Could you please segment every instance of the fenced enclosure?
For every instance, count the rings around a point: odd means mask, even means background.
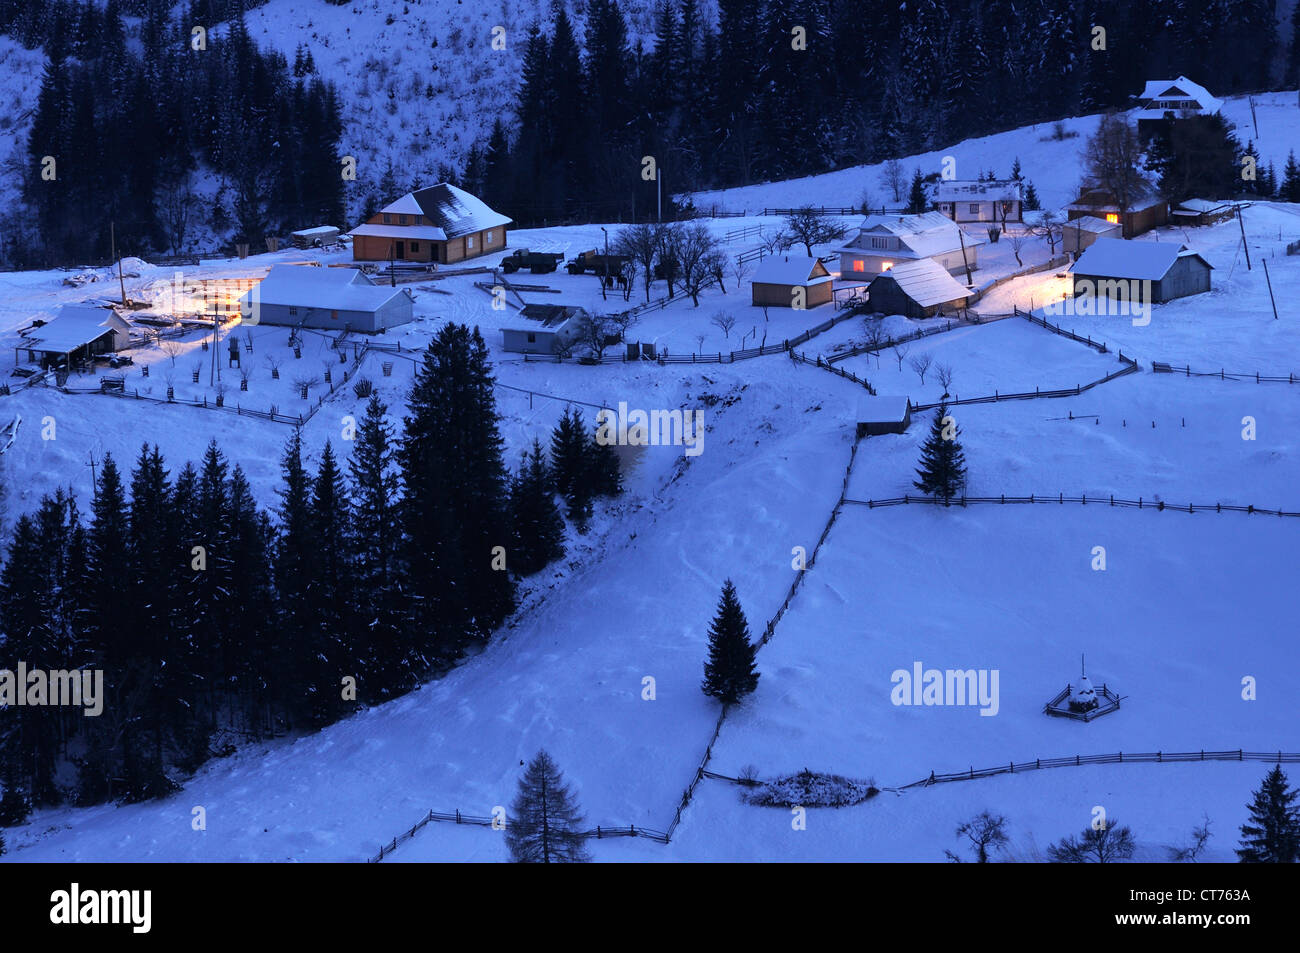
[[[1284,517],[1300,517],[1300,511],[1272,510],[1252,505],[1216,504],[1180,504],[1157,500],[1146,500],[1140,497],[1136,500],[1117,498],[1112,495],[1089,498],[1085,495],[1067,498],[1063,494],[1026,496],[969,497],[964,495],[947,500],[938,497],[906,495],[900,498],[873,500],[844,499],[844,503],[872,508],[910,504],[953,506],[983,505],[992,504],[1001,505],[1064,504],[1094,505],[1162,511],[1169,510],[1191,514],[1234,512]]]
[[[1209,377],[1221,380],[1265,382],[1300,383],[1300,378],[1293,373],[1289,373],[1285,376],[1262,374],[1258,372],[1226,372],[1225,370],[1192,372],[1188,366],[1179,367],[1166,362],[1152,361],[1152,371],[1158,373],[1181,374],[1187,377]]]

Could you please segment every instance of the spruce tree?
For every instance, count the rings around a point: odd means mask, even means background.
[[[511,569],[524,576],[533,574],[564,554],[563,538],[564,530],[563,517],[556,503],[544,452],[539,441],[535,440],[531,452],[526,454],[520,471],[511,487],[511,518],[512,528]]]
[[[1024,202],[1023,209],[1026,211],[1036,211],[1041,209],[1041,202],[1035,186],[1032,182],[1028,182],[1025,187]]]
[[[311,480],[303,461],[301,432],[296,429],[287,444],[281,463],[283,487],[279,492],[279,532],[274,559],[275,592],[277,603],[276,650],[279,691],[277,700],[284,706],[290,719],[311,719],[316,706],[314,701],[316,665],[311,591],[316,567],[311,506]]]
[[[914,172],[909,193],[908,205],[906,210],[908,214],[920,214],[927,211],[929,203],[921,171],[918,167]]]
[[[314,575],[309,593],[310,639],[311,716],[313,724],[320,726],[337,719],[348,706],[342,701],[341,680],[344,676],[356,677],[358,668],[350,638],[353,576],[353,564],[346,487],[331,444],[327,440],[312,490],[309,510],[311,545],[314,555]]]
[[[587,450],[581,411],[575,407],[566,410],[552,432],[550,470],[556,491],[568,500],[572,497],[576,486],[582,478]]]
[[[1241,826],[1242,837],[1241,845],[1236,851],[1241,863],[1300,863],[1300,809],[1294,804],[1299,793],[1294,789],[1288,790],[1288,778],[1276,765],[1254,793],[1254,798],[1249,807],[1250,821]]]
[[[624,488],[618,454],[613,443],[601,442],[594,433],[587,441],[588,455],[588,476],[594,495],[601,497],[613,497],[622,493]]]
[[[356,580],[355,593],[359,636],[366,644],[358,647],[364,660],[363,670],[378,696],[404,691],[416,685],[419,668],[412,656],[402,619],[402,575],[398,552],[401,543],[399,481],[395,455],[395,437],[384,403],[376,392],[370,398],[358,427],[349,465],[352,520]]]
[[[590,859],[580,835],[583,821],[576,799],[553,760],[543,749],[529,763],[519,785],[506,826],[505,834],[512,861],[518,863],[587,863]]]
[[[705,675],[702,687],[705,694],[715,697],[726,703],[733,703],[755,690],[760,676],[755,666],[756,646],[750,643],[748,624],[741,607],[733,584],[729,578],[724,584],[717,613],[709,629],[709,656],[705,666]]]
[[[1290,203],[1300,203],[1300,166],[1297,162],[1294,151],[1290,151],[1284,168],[1282,181],[1277,194],[1280,200]]]
[[[921,465],[916,471],[919,479],[912,484],[924,493],[940,498],[946,503],[965,487],[966,475],[964,453],[958,440],[960,430],[948,415],[946,401],[936,411],[929,434],[922,448]]]

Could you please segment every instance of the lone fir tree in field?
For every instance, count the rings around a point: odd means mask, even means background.
[[[1250,821],[1241,826],[1242,836],[1241,846],[1236,851],[1242,863],[1300,863],[1300,809],[1294,805],[1299,792],[1294,789],[1288,790],[1286,775],[1275,765],[1254,794],[1254,799],[1249,807]]]
[[[581,863],[591,860],[580,835],[583,819],[572,791],[565,783],[558,767],[545,751],[541,750],[528,765],[511,808],[505,835],[512,861],[518,863]]]
[[[728,579],[724,584],[718,610],[709,631],[709,657],[705,665],[705,675],[702,687],[705,694],[716,697],[725,703],[732,703],[755,690],[759,677],[755,664],[756,647],[750,642],[748,625],[732,582]]]
[[[923,492],[942,499],[946,502],[965,487],[966,471],[963,451],[957,438],[960,434],[954,419],[949,416],[946,402],[936,410],[929,435],[922,448],[921,465],[917,470],[918,479],[912,484]]]

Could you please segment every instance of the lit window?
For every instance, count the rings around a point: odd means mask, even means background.
[[[865,269],[865,264],[863,260],[859,259],[855,259],[853,262],[853,271],[858,272],[863,272]]]
[[[893,268],[894,262],[883,262],[881,267],[882,271],[887,271]]]
[[[1105,220],[1109,223],[1115,224],[1119,223],[1119,215],[1116,213],[1106,213]]]

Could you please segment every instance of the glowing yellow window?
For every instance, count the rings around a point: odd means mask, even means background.
[[[1119,221],[1119,217],[1117,213],[1106,213],[1105,219],[1108,223],[1117,224]]]
[[[865,269],[865,264],[863,260],[858,259],[853,261],[853,271],[858,272],[863,272]]]
[[[894,262],[882,262],[882,271],[887,271],[893,268]]]

